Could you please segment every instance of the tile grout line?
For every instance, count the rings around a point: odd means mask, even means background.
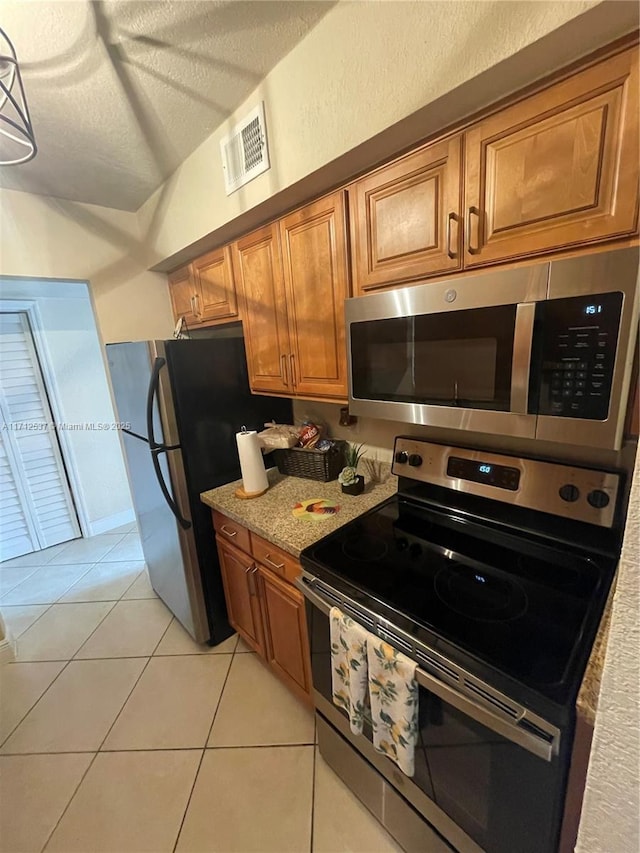
[[[224,693],[236,653],[239,637],[232,654],[222,687],[209,729],[204,741],[202,752],[185,807],[172,850],[175,853],[191,802],[197,781],[206,752],[207,746]]]
[[[34,606],[47,604],[50,602],[21,602],[11,603],[3,600],[5,595],[9,595],[16,590],[20,586],[33,578],[36,573],[41,570],[51,568],[60,568],[64,566],[75,566],[82,565],[82,563],[74,564],[61,564],[54,566],[48,564],[38,567],[34,573],[30,575],[6,593],[3,593],[2,599],[0,599],[0,608],[1,610],[3,603],[5,607],[16,606]],[[90,571],[94,568],[97,563],[89,563],[86,571],[70,584],[52,604],[59,603],[59,598],[64,595]]]
[[[41,853],[44,853],[51,839],[61,822],[67,812],[79,789],[94,763],[98,754],[96,751],[88,765],[74,789],[66,805],[51,831],[48,835],[43,846],[41,848]],[[86,755],[91,753],[82,753]]]
[[[26,632],[36,625],[37,623],[53,605],[54,604],[38,605],[6,605],[5,608],[13,606],[19,607],[40,606],[45,606],[46,609],[38,616],[34,622],[25,629],[18,635],[14,637],[17,646],[19,638],[23,636]],[[0,615],[3,612],[1,603],[0,605]],[[20,661],[16,660],[11,663],[18,663],[22,661]]]

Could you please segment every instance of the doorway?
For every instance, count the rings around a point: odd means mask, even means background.
[[[76,538],[82,535],[57,435],[58,426],[54,422],[27,312],[0,312],[0,562]]]

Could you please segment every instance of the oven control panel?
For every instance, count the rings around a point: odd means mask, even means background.
[[[575,520],[606,527],[613,525],[620,487],[620,473],[609,472],[498,454],[494,452],[461,448],[429,442],[419,439],[401,436],[395,439],[393,473],[399,476],[528,508]]]

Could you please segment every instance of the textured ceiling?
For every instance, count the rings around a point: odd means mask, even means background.
[[[38,147],[37,157],[28,164],[0,167],[0,186],[128,210],[136,210],[177,166],[238,107],[274,65],[293,48],[334,4],[309,0],[259,0],[250,3],[243,0],[144,0],[135,3],[128,0],[37,2],[33,0],[1,0],[0,22],[16,48]]]

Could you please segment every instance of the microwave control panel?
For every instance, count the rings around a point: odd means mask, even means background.
[[[543,337],[540,343],[540,395],[536,409],[537,414],[605,421],[608,415],[623,297],[622,292],[610,292],[603,294],[550,300],[539,304],[535,322]]]

